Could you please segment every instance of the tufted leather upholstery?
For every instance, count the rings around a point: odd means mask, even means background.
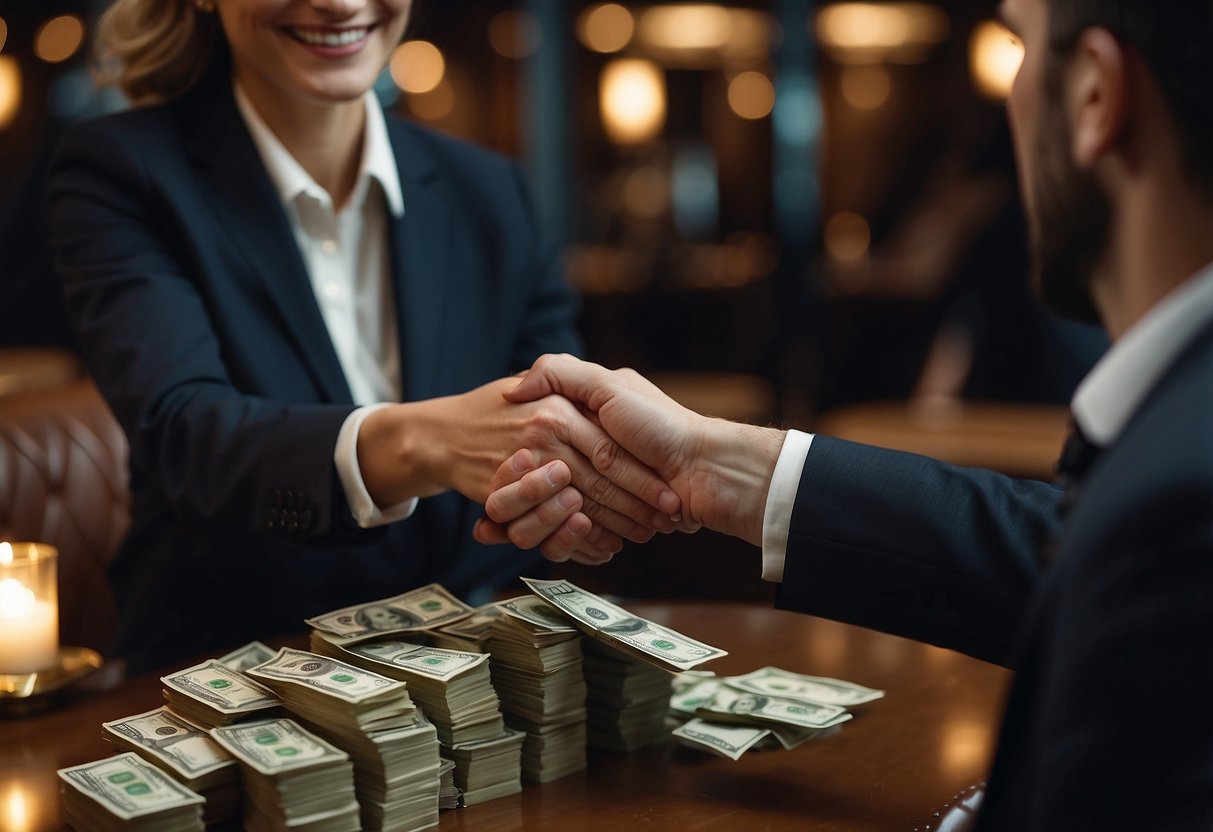
[[[59,548],[59,588],[61,643],[104,649],[114,625],[114,609],[105,574],[108,563],[129,528],[128,448],[124,434],[91,381],[78,381],[59,387],[0,398],[0,540],[49,542]]]

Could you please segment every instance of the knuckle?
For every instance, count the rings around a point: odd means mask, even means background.
[[[590,459],[596,470],[605,474],[615,471],[623,464],[624,451],[618,444],[607,436],[602,436],[593,443]]]
[[[515,523],[508,526],[507,531],[510,542],[517,547],[521,549],[526,549],[533,548],[534,542],[525,530]]]

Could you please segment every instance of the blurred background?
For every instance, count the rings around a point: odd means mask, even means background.
[[[410,32],[378,86],[384,104],[408,117],[518,157],[529,172],[546,230],[563,247],[568,277],[584,296],[581,323],[589,357],[608,366],[632,365],[689,406],[724,418],[822,431],[1028,476],[1049,477],[1073,387],[1107,345],[1100,332],[1056,319],[1036,305],[1029,290],[1024,232],[1004,103],[1022,54],[1016,40],[993,19],[995,2],[939,2],[593,3],[564,0],[417,2]],[[73,120],[124,106],[121,96],[92,87],[90,40],[101,3],[84,0],[2,0],[0,8],[0,339],[0,389],[7,368],[52,360],[36,346],[73,348],[39,242],[41,173],[62,127]],[[703,533],[626,551],[608,568],[578,577],[588,584],[623,586],[630,594],[765,595],[756,551]],[[687,569],[711,560],[713,570]]]

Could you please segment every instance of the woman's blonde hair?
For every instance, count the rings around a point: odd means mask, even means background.
[[[211,11],[200,11],[191,0],[116,0],[98,20],[98,83],[116,85],[136,107],[155,104],[181,95],[196,83],[213,61],[221,38],[218,17]]]

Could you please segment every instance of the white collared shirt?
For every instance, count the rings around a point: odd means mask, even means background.
[[[1116,441],[1149,392],[1202,328],[1213,319],[1213,264],[1210,264],[1155,305],[1118,340],[1082,381],[1073,397],[1071,408],[1075,419],[1086,438],[1100,447],[1107,447]],[[813,435],[789,430],[772,479],[764,516],[763,537],[763,579],[782,582],[792,510]]]
[[[335,212],[331,195],[304,169],[266,125],[238,84],[234,84],[236,104],[285,209],[324,321],[355,403],[361,405],[343,423],[333,455],[338,474],[355,519],[363,527],[382,525],[409,517],[417,505],[416,498],[381,511],[367,492],[357,460],[357,436],[362,423],[371,411],[402,398],[401,363],[389,241],[389,217],[403,217],[404,207],[399,176],[382,112],[372,91],[365,94],[366,117],[360,166],[352,196],[342,209]]]

